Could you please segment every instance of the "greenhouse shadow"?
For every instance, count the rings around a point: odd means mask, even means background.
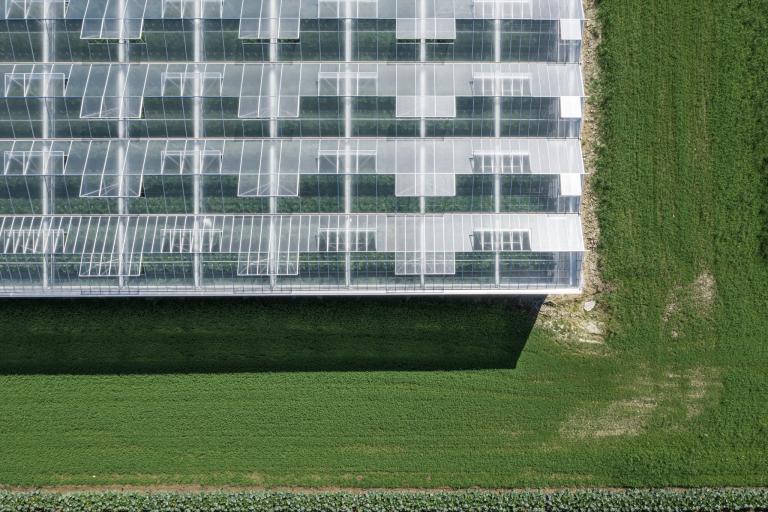
[[[543,297],[523,299],[501,298],[431,298],[171,299],[7,300],[0,303],[0,374],[133,374],[332,371],[434,371],[515,368],[533,328]]]

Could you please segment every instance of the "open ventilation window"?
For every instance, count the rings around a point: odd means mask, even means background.
[[[378,18],[378,0],[318,0],[318,18],[331,18],[335,19],[354,18]]]
[[[66,17],[66,13],[69,5],[69,0],[5,0],[5,17],[8,19],[62,19]]]
[[[276,65],[250,66],[245,68],[243,72],[239,95],[238,118],[245,119],[294,118],[299,117],[300,91],[302,65],[274,64]]]
[[[117,198],[122,197],[140,197],[143,183],[143,174],[112,174],[104,173],[102,174],[83,174],[79,195],[83,197]]]
[[[5,73],[4,80],[4,91],[6,97],[61,97],[65,95],[67,83],[67,79],[65,73],[39,72],[33,72],[31,73]]]
[[[389,168],[395,172],[395,196],[400,197],[451,197],[456,195],[456,174],[457,168],[454,155],[457,147],[451,142],[440,141],[418,140],[416,141],[401,141],[395,148],[395,160],[389,159]]]
[[[66,157],[63,151],[41,150],[28,150],[24,151],[12,150],[8,150],[4,152],[3,165],[3,175],[47,175],[62,174],[64,170],[66,162]]]
[[[456,118],[456,86],[455,77],[456,69],[454,65],[432,64],[423,64],[419,65],[397,65],[395,69],[396,118]]]
[[[533,19],[533,2],[542,0],[472,0],[473,9],[475,18],[484,19]]]
[[[582,175],[573,173],[571,174],[562,174],[559,176],[560,188],[560,195],[564,197],[578,197],[582,195]]]
[[[269,253],[265,252],[255,252],[253,253],[239,253],[238,258],[237,275],[242,276],[267,276],[271,275],[270,270],[270,264]]]
[[[192,149],[183,149],[181,150],[163,150],[161,153],[161,174],[191,174],[195,173],[206,174],[217,174],[221,172],[222,164],[222,152],[218,150]]]
[[[402,40],[418,40],[422,39],[433,40],[456,40],[456,18],[454,0],[396,0],[396,38]]]
[[[79,267],[79,277],[136,277],[141,275],[142,255],[133,253],[127,254],[122,258],[118,254],[112,253],[89,253],[82,255]]]
[[[455,275],[455,253],[451,252],[424,252],[424,275]]]
[[[343,174],[348,171],[353,174],[374,174],[377,170],[377,156],[376,141],[359,140],[352,142],[339,140],[335,141],[321,141],[317,157],[317,168],[319,174]]]
[[[397,252],[395,255],[395,274],[401,276],[420,275],[422,272],[421,255],[420,253],[406,252]]]
[[[458,173],[469,174],[470,170],[466,164],[471,151],[468,140],[448,139],[401,139],[394,141],[380,141],[380,159],[378,172],[382,174],[411,175],[417,175],[421,174],[451,177]]]
[[[161,76],[161,96],[211,97],[216,97],[221,96],[223,88],[223,74],[219,72],[186,71],[184,72],[163,72]]]
[[[131,66],[124,64],[112,64],[105,66],[92,65],[88,67],[86,81],[81,104],[80,117],[85,119],[89,118],[102,119],[138,119],[142,117],[143,113],[144,90],[146,86],[148,71],[148,66]]]
[[[455,266],[456,259],[454,252],[401,252],[395,254],[395,275],[403,276],[428,275],[453,275],[456,273]]]
[[[294,276],[299,274],[299,253],[278,253],[271,259],[269,253],[263,252],[256,252],[254,253],[238,253],[237,276]]]
[[[318,75],[318,96],[378,96],[378,74],[376,65],[356,64],[322,65]]]
[[[455,274],[455,251],[454,228],[451,220],[444,216],[421,216],[409,218],[395,218],[395,274],[403,276],[418,275],[450,275]]]
[[[349,237],[349,250],[352,252],[372,252],[376,251],[376,229],[354,229],[346,230],[342,228],[336,229],[326,229],[320,230],[318,237],[318,248],[319,252],[345,252],[347,237]]]
[[[80,39],[117,39],[128,40],[141,39],[147,0],[88,0],[82,22]]]
[[[473,174],[493,174],[497,173],[508,174],[584,174],[581,147],[578,139],[532,139],[502,138],[471,140],[471,146],[463,156],[462,168],[466,169]]]
[[[264,141],[248,149],[249,153],[245,153],[247,147],[243,146],[240,161],[238,184],[238,197],[296,197],[299,193],[299,183],[300,175],[299,166],[301,158],[301,143],[298,147],[294,144],[283,141]]]
[[[209,253],[220,252],[223,233],[222,228],[205,228],[172,227],[162,229],[162,238],[161,253]]]
[[[456,98],[453,96],[425,96],[398,96],[396,99],[396,117],[401,118],[456,118]]]
[[[239,39],[282,39],[295,40],[300,38],[300,22],[301,0],[243,0],[240,18]]]
[[[208,18],[222,18],[223,14],[224,0],[162,0],[162,18],[185,18],[187,19],[199,17],[203,19]],[[200,14],[196,12],[196,8],[199,3],[201,8]]]
[[[306,229],[302,229],[303,221],[307,219],[302,216],[285,215],[285,216],[260,217],[249,225],[246,231],[241,232],[239,247],[236,249],[238,253],[238,275],[245,276],[258,276],[299,275],[299,255],[303,232],[306,237]]]
[[[524,174],[531,173],[530,155],[523,153],[493,153],[475,152],[472,157],[472,169],[475,174]]]
[[[530,75],[522,74],[496,73],[479,72],[473,74],[472,83],[472,90],[474,95],[479,96],[510,96],[514,97],[531,96],[531,79]]]
[[[101,97],[83,97],[80,117],[84,119],[92,118],[99,119],[113,119],[117,120],[140,119],[143,117],[143,96],[103,96]]]
[[[395,177],[395,197],[452,197],[456,195],[456,183],[455,174],[451,173],[423,173],[419,174],[405,173],[398,173]]]
[[[261,173],[241,174],[238,184],[238,197],[298,197],[300,178],[298,173],[294,174],[281,173]]]
[[[564,96],[560,98],[560,117],[563,119],[582,119],[583,113],[583,101],[581,97],[573,96]]]
[[[475,230],[471,236],[472,240],[472,247],[474,251],[491,251],[514,252],[531,251],[530,238],[530,232],[522,230]]]
[[[278,96],[271,97],[267,96],[250,97],[241,97],[238,109],[238,117],[242,119],[258,119],[281,118],[295,118],[299,116],[299,96]]]
[[[581,41],[583,36],[583,22],[579,19],[561,19],[559,23],[560,27],[560,39],[563,41]]]
[[[360,174],[372,174],[376,172],[376,150],[354,150],[347,154],[342,151],[334,150],[325,150],[321,149],[318,153],[318,172],[321,174],[345,174],[347,167],[351,173]]]
[[[82,176],[79,197],[117,198],[122,197],[139,197],[141,194],[146,157],[147,144],[143,142],[127,143],[123,141],[108,141],[106,142],[91,142],[84,148],[77,150],[70,150],[72,156],[68,161],[66,174],[74,176],[78,175]]]
[[[47,254],[63,252],[66,239],[66,231],[60,228],[54,229],[41,226],[36,228],[4,229],[0,230],[0,247],[2,250],[2,254]]]

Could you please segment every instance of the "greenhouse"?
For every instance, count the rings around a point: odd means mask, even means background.
[[[5,0],[0,21],[0,152],[0,296],[163,295],[572,294],[581,291],[584,247],[579,209],[584,171],[580,141],[584,95],[580,63],[584,10],[578,0]]]

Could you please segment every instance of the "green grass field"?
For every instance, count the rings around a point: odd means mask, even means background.
[[[531,315],[508,300],[316,300],[0,302],[0,484],[18,486],[176,483],[368,487],[675,486],[768,485],[768,374],[768,265],[759,245],[765,226],[768,87],[768,14],[761,0],[601,0],[605,36],[601,57],[605,72],[594,96],[604,98],[604,139],[598,180],[604,276],[613,290],[600,300],[608,304],[611,334],[605,347],[593,348],[557,341],[554,335],[532,325]]]

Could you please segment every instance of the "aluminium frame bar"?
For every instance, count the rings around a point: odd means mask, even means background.
[[[203,80],[200,68],[203,61],[204,37],[202,14],[202,0],[193,0],[194,4],[193,35],[193,57],[195,77],[194,84],[193,113],[193,127],[194,149],[197,155],[201,150],[201,141],[204,135],[203,124]],[[193,164],[193,211],[195,215],[193,238],[195,247],[200,247],[201,243],[200,234],[199,215],[202,211],[203,202],[202,193],[201,158],[195,157]],[[200,251],[196,251],[193,255],[193,268],[194,284],[196,288],[202,286],[202,263]]]

